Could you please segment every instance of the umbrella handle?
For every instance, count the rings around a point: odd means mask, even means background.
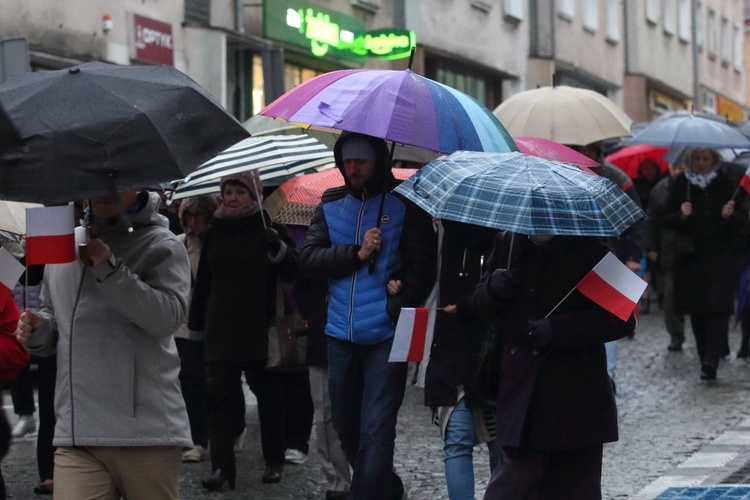
[[[378,214],[376,225],[379,228],[381,224],[381,221],[384,204],[385,196],[385,190],[381,195],[381,197]],[[377,251],[374,251],[370,256],[370,261],[368,267],[368,273],[373,275],[375,267],[377,255]]]

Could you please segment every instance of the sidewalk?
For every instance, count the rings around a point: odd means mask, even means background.
[[[654,481],[634,496],[634,500],[728,499],[741,499],[750,500],[750,415],[736,427],[726,431],[704,446],[672,471]]]

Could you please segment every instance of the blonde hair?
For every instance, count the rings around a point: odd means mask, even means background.
[[[708,147],[695,147],[687,150],[684,156],[684,163],[687,168],[691,170],[692,164],[693,159],[697,156],[701,154],[708,153],[712,157],[714,166],[718,166],[722,160],[722,156],[716,149]]]

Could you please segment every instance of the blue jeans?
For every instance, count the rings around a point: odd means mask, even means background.
[[[617,355],[618,347],[618,342],[616,339],[615,341],[607,342],[605,344],[606,355],[607,371],[611,380],[615,378]]]
[[[445,431],[444,450],[444,459],[447,488],[450,500],[473,500],[475,496],[475,485],[473,463],[473,448],[476,443],[475,438],[474,419],[472,410],[467,408],[463,398],[452,411]],[[501,449],[494,440],[487,443],[490,454],[491,470],[496,465],[501,453]]]
[[[328,338],[329,384],[333,424],[336,430],[347,458],[353,469],[350,498],[359,499],[379,499],[401,498],[403,494],[403,484],[393,470],[393,460],[395,444],[397,414],[404,398],[408,363],[389,363],[388,359],[392,344],[391,340],[374,345],[358,345],[350,342]]]

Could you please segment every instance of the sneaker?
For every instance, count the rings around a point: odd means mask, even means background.
[[[202,462],[204,460],[208,457],[208,450],[204,447],[200,445],[196,445],[196,446],[189,450],[183,453],[182,457],[182,461],[188,463]]]
[[[30,433],[36,432],[36,423],[34,419],[33,415],[21,415],[17,423],[13,429],[11,433],[12,437],[18,438]]]
[[[291,449],[286,449],[285,454],[285,462],[300,465],[305,463],[307,460],[307,454],[301,451],[296,449],[290,448]]]
[[[235,438],[234,443],[234,452],[238,452],[242,450],[245,437],[247,428],[244,428],[242,432]]]

